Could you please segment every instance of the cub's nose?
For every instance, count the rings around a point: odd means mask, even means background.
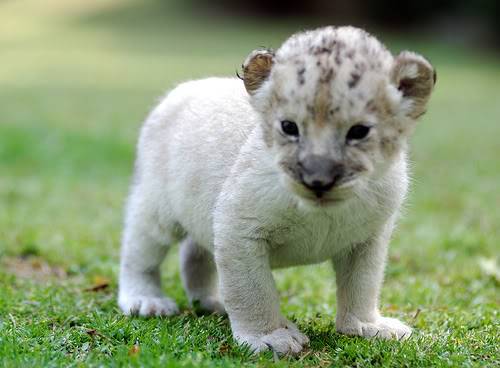
[[[344,174],[344,169],[343,165],[329,158],[322,156],[314,155],[310,155],[303,160],[299,161],[300,175],[301,180],[304,186],[314,192],[317,198],[321,198],[324,194],[334,187],[339,180]]]

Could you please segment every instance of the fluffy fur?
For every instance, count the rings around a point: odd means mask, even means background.
[[[207,310],[228,314],[235,339],[250,346],[256,352],[270,348],[280,353],[299,353],[309,339],[281,314],[271,268],[315,263],[330,260],[335,268],[338,293],[336,324],[338,332],[368,337],[403,338],[410,336],[411,329],[398,320],[382,317],[378,310],[378,300],[389,241],[399,209],[407,191],[406,143],[418,117],[424,112],[435,80],[434,68],[422,57],[407,51],[395,57],[376,39],[362,30],[351,27],[329,27],[294,35],[275,53],[267,50],[253,50],[243,65],[243,79],[211,78],[182,84],[168,94],[147,118],[140,135],[135,176],[127,208],[121,260],[119,304],[124,313],[147,316],[170,315],[178,311],[175,302],[162,294],[159,267],[170,244],[183,237],[181,252],[182,280],[190,301],[197,301]],[[348,131],[359,123],[370,127],[368,136],[358,139],[348,139]],[[299,135],[285,134],[282,120],[295,121]],[[314,185],[323,180],[332,182],[322,193],[312,189],[310,179]]]

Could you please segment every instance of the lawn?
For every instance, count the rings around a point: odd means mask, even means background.
[[[438,69],[438,84],[427,115],[423,118],[412,141],[413,183],[406,210],[392,242],[381,307],[385,314],[403,319],[415,328],[414,336],[406,342],[352,339],[335,333],[335,300],[334,275],[328,264],[290,269],[275,273],[281,294],[283,312],[311,337],[311,347],[299,357],[277,359],[269,352],[256,357],[234,344],[226,317],[198,316],[188,306],[178,275],[177,251],[172,251],[164,265],[164,286],[184,310],[179,317],[164,319],[124,318],[115,305],[122,212],[133,165],[134,147],[141,121],[160,95],[180,81],[211,75],[233,75],[250,49],[263,45],[277,47],[289,33],[308,25],[299,20],[259,22],[221,17],[210,21],[177,4],[134,0],[92,0],[79,2],[19,0],[0,3],[0,366],[193,366],[199,367],[280,366],[500,366],[499,294],[500,192],[500,59],[495,55],[434,42],[431,38],[383,37],[394,52],[407,47],[427,55]]]

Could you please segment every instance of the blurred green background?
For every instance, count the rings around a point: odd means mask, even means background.
[[[212,2],[135,0],[69,1],[2,0],[0,6],[0,356],[6,366],[27,363],[61,365],[71,362],[131,364],[148,365],[176,361],[188,365],[213,365],[266,364],[273,357],[251,358],[232,343],[226,321],[212,317],[199,321],[192,316],[179,283],[175,251],[166,263],[165,283],[170,292],[187,312],[179,319],[155,321],[122,319],[114,303],[123,207],[132,170],[135,143],[141,122],[160,96],[181,81],[215,75],[233,76],[248,52],[259,46],[277,47],[293,32],[319,25],[355,23],[378,35],[394,52],[407,48],[428,56],[438,71],[438,83],[427,114],[421,121],[412,143],[413,187],[403,219],[393,241],[381,309],[416,326],[417,338],[403,347],[393,342],[375,344],[336,335],[333,323],[335,294],[332,272],[327,264],[276,272],[282,295],[284,312],[312,337],[312,348],[301,360],[285,363],[301,365],[342,364],[346,365],[395,364],[498,364],[498,296],[499,270],[497,262],[500,237],[500,63],[495,2],[483,1],[472,7],[465,2],[421,3],[421,7],[401,9],[401,4],[391,1],[366,3],[335,1],[237,3],[220,0]],[[187,332],[200,338],[188,344],[178,339]],[[103,290],[96,293],[84,291],[103,284]],[[139,354],[132,351],[134,345],[142,347]]]

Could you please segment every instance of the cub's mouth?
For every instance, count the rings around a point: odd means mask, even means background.
[[[348,184],[340,186],[336,186],[324,191],[318,191],[305,186],[303,183],[288,177],[287,181],[287,185],[292,194],[304,202],[311,206],[320,207],[327,207],[339,205],[353,196],[352,191],[352,184]]]
[[[301,200],[305,201],[309,204],[320,207],[326,207],[338,205],[344,202],[350,198],[349,196],[336,194],[335,192],[330,194],[319,197],[312,195],[298,195],[301,199]]]

